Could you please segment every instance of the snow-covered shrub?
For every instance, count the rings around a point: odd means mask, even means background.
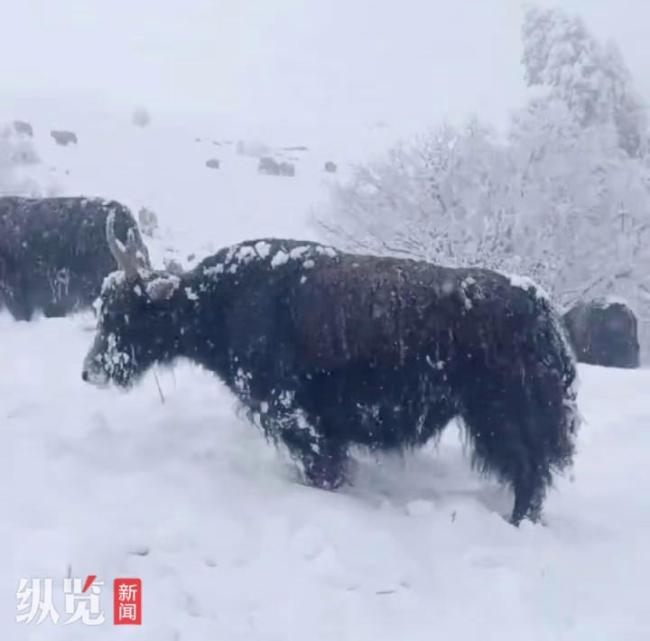
[[[155,212],[143,206],[138,212],[138,221],[139,227],[143,235],[150,237],[154,236],[158,228],[158,218]]]
[[[31,196],[37,193],[36,185],[25,176],[21,174],[21,168],[38,163],[39,158],[30,139],[16,132],[15,127],[6,125],[0,128],[0,196],[7,195],[22,195]]]
[[[142,128],[147,127],[151,122],[151,118],[150,113],[146,109],[142,107],[137,107],[134,111],[132,115],[132,123],[136,126]]]
[[[239,140],[236,145],[236,153],[240,155],[256,158],[260,158],[271,153],[271,148],[267,145],[260,142]]]
[[[474,121],[461,130],[444,125],[412,144],[402,144],[389,151],[387,157],[355,168],[349,182],[332,184],[331,209],[319,221],[320,226],[350,248],[423,259],[449,265],[501,265],[512,252],[509,237],[514,215],[510,196],[511,158],[506,146],[498,143],[490,129]],[[495,214],[486,217],[487,210]]]

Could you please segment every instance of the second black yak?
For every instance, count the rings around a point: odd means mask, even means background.
[[[599,299],[586,302],[579,302],[564,314],[563,319],[578,361],[590,364],[609,367],[638,368],[640,363],[640,347],[638,339],[638,325],[636,315],[624,301]]]
[[[40,198],[0,197],[0,309],[4,307],[18,320],[30,320],[37,311],[47,316],[62,316],[91,305],[99,294],[104,277],[115,269],[117,265],[106,243],[106,221],[109,213],[113,214],[116,235],[126,242],[128,230],[132,228],[139,237],[137,225],[130,211],[118,202],[75,197],[61,198]]]

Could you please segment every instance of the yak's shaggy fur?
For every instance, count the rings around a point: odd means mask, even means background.
[[[0,202],[0,308],[5,307],[18,320],[28,320],[39,310],[47,316],[61,316],[92,304],[99,294],[104,277],[116,268],[116,263],[107,246],[105,231],[108,212],[115,212],[117,236],[124,240],[128,229],[137,225],[128,209],[118,203],[97,199],[75,198],[52,198],[34,199],[15,197],[1,197]]]
[[[320,487],[335,488],[345,481],[348,447],[356,443],[379,451],[420,446],[439,433],[454,416],[462,419],[472,440],[474,460],[482,471],[494,473],[515,490],[513,522],[537,517],[553,473],[571,462],[576,421],[573,360],[554,310],[533,285],[482,269],[449,269],[422,262],[345,254],[314,243],[272,239],[247,242],[221,251],[180,277],[154,271],[128,280],[124,274],[114,274],[104,285],[98,334],[84,364],[84,379],[99,383],[111,380],[126,387],[154,363],[186,356],[219,375],[271,438],[284,444],[303,465],[307,480]]]

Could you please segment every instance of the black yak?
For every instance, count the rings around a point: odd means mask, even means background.
[[[640,350],[637,333],[637,318],[627,304],[621,301],[600,299],[588,302],[579,302],[562,316],[578,361],[590,364],[624,368],[638,368],[640,360]]]
[[[292,163],[284,161],[276,161],[273,157],[265,156],[260,159],[258,165],[258,173],[276,176],[295,176],[295,167]]]
[[[13,126],[14,130],[19,134],[24,136],[33,137],[34,133],[32,125],[28,122],[19,120],[13,120]]]
[[[274,441],[285,445],[302,466],[307,480],[318,487],[334,489],[346,481],[348,448],[355,444],[378,450],[404,449],[422,445],[441,431],[453,417],[461,418],[472,440],[474,464],[513,486],[515,497],[512,521],[537,518],[553,472],[571,463],[576,422],[573,359],[554,309],[532,284],[511,282],[508,277],[483,269],[451,269],[411,260],[346,254],[316,243],[275,239],[251,241],[223,249],[181,276],[152,270],[143,258],[117,242],[108,222],[108,238],[123,271],[111,275],[103,285],[96,338],[84,362],[82,379],[101,386],[111,381],[127,388],[154,363],[167,363],[185,356],[217,374],[243,404],[252,420]]]
[[[137,231],[137,224],[128,209],[118,203],[99,199],[75,198],[54,198],[32,199],[17,197],[1,197],[0,202],[0,308],[5,307],[18,320],[30,320],[35,312],[40,311],[47,316],[60,316],[91,305],[99,294],[104,277],[116,269],[116,263],[106,243],[106,220],[109,212],[114,212],[116,232],[121,239],[126,240],[128,229],[133,228]]]
[[[63,130],[52,130],[50,133],[51,136],[58,145],[65,146],[69,144],[78,144],[78,139],[76,133],[71,131]]]

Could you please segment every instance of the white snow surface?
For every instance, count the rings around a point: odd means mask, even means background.
[[[294,466],[237,413],[235,402],[214,376],[186,362],[148,375],[132,392],[94,388],[81,381],[81,362],[93,339],[93,315],[20,324],[0,313],[0,638],[9,641],[81,641],[123,638],[151,641],[413,641],[439,639],[498,641],[647,641],[650,637],[647,578],[650,574],[649,372],[582,367],[579,406],[584,417],[573,472],[559,479],[545,502],[545,526],[524,522],[518,530],[504,520],[512,505],[509,493],[471,470],[456,425],[450,425],[440,444],[403,456],[370,457],[359,452],[355,485],[338,492],[319,491],[297,483]],[[144,130],[103,117],[72,122],[80,144],[63,149],[48,141],[49,122],[45,111],[41,120],[31,116],[43,164],[35,169],[42,185],[51,173],[61,193],[115,198],[136,209],[147,205],[159,215],[161,232],[151,243],[154,262],[166,254],[176,256],[187,266],[227,244],[271,235],[310,239],[314,234],[306,222],[312,206],[322,199],[327,181],[317,147],[305,153],[292,180],[257,175],[256,160],[211,144],[211,132],[166,127],[158,117]],[[69,573],[77,578],[93,574],[105,581],[102,603],[108,622],[92,629],[82,625],[16,625],[16,590],[20,577],[52,577],[58,582]],[[143,625],[116,630],[112,624],[111,579],[131,576],[143,579]],[[209,172],[202,163],[217,154],[223,169]]]
[[[159,641],[179,639],[310,640],[527,639],[540,640],[647,639],[650,632],[645,581],[650,571],[647,451],[650,447],[649,372],[581,367],[580,406],[586,420],[580,434],[573,480],[562,477],[546,502],[546,526],[526,523],[516,530],[501,517],[510,510],[510,497],[492,481],[475,476],[468,464],[453,424],[439,445],[404,457],[359,457],[356,485],[334,494],[297,484],[292,464],[270,446],[255,428],[236,416],[232,398],[213,376],[187,363],[157,373],[165,400],[162,404],[152,373],[131,393],[94,388],[80,381],[80,364],[91,338],[91,316],[17,324],[6,316],[0,316],[0,401],[3,445],[0,451],[3,550],[10,552],[0,567],[0,582],[8,612],[0,621],[0,637],[10,640],[115,639],[114,626],[17,625],[12,607],[20,577],[95,575],[106,581],[102,605],[111,617],[108,582],[119,575],[143,578],[144,624],[127,637]]]

